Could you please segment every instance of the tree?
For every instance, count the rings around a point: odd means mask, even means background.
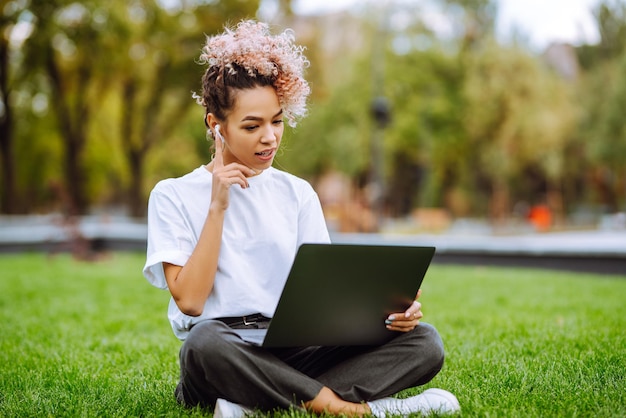
[[[403,216],[416,206],[441,207],[447,206],[447,195],[465,178],[464,173],[468,168],[466,142],[462,124],[463,101],[462,94],[463,72],[455,56],[436,49],[421,51],[415,50],[408,54],[395,57],[389,66],[387,83],[393,110],[393,121],[387,135],[387,147],[390,157],[388,161],[390,194],[388,200],[392,213]]]
[[[190,93],[199,88],[202,71],[194,62],[200,52],[204,35],[221,29],[222,24],[253,16],[258,7],[259,0],[244,0],[237,2],[221,1],[206,5],[200,0],[169,3],[167,10],[158,0],[116,1],[89,0],[78,2],[70,0],[26,1],[27,12],[33,16],[33,32],[19,51],[25,56],[23,64],[13,60],[14,65],[20,64],[19,73],[28,75],[28,82],[48,97],[63,147],[63,180],[59,189],[69,196],[66,210],[73,214],[84,214],[105,188],[127,188],[125,200],[132,215],[140,216],[145,212],[144,165],[150,150],[155,144],[164,143],[180,126],[194,102]],[[120,153],[126,160],[126,170],[115,166],[111,160]],[[104,150],[111,161],[101,162],[103,156],[93,155],[94,150]],[[113,182],[113,186],[95,182],[103,178]],[[105,126],[106,131],[98,130],[98,123]]]
[[[601,37],[599,44],[581,46],[577,49],[582,66],[586,70],[578,85],[579,99],[583,106],[582,116],[579,120],[578,150],[584,157],[586,172],[591,173],[583,180],[590,186],[585,189],[592,191],[583,197],[600,205],[604,211],[611,211],[623,210],[626,197],[626,187],[624,178],[626,174],[625,142],[626,138],[623,123],[626,89],[626,11],[626,3],[620,0],[605,0],[597,6],[594,13]]]
[[[591,195],[583,196],[602,206],[603,211],[613,212],[623,210],[626,200],[626,130],[623,117],[626,106],[626,52],[621,59],[603,63],[589,72],[581,82],[580,88],[584,111],[579,123],[580,129],[580,146],[584,151],[588,168]]]
[[[15,2],[0,10],[0,154],[2,181],[0,192],[0,213],[16,213],[18,209],[19,198],[17,196],[14,143],[13,97],[15,78],[12,74],[12,64],[15,60],[15,51],[12,47],[11,40],[23,9]]]
[[[101,36],[93,15],[97,1],[78,3],[67,0],[54,0],[45,2],[32,2],[28,10],[35,16],[34,33],[26,43],[28,62],[41,70],[51,91],[50,98],[57,123],[62,136],[64,147],[64,186],[68,192],[70,202],[67,210],[72,214],[81,214],[86,212],[88,204],[83,156],[83,152],[88,139],[89,125],[94,114],[98,108],[98,102],[106,87],[105,80],[99,73],[101,60],[107,58],[98,53],[101,49]]]
[[[487,180],[491,188],[491,199],[490,210],[494,219],[499,220],[508,214],[511,207],[512,189],[515,179],[522,178],[528,167],[538,167],[544,179],[548,178],[557,183],[562,176],[564,165],[562,155],[571,127],[573,110],[565,90],[565,84],[561,82],[534,58],[515,48],[501,48],[493,44],[472,55],[465,85],[466,109],[465,116],[467,133],[476,163],[476,175]]]
[[[582,67],[587,70],[591,70],[602,62],[611,61],[620,57],[626,50],[626,3],[622,0],[604,0],[595,7],[593,12],[600,35],[600,42],[596,44],[579,46],[577,50]]]
[[[165,10],[150,0],[126,6],[124,1],[117,5],[109,4],[107,12],[119,27],[110,41],[110,50],[120,49],[125,52],[112,70],[116,77],[122,101],[120,128],[122,149],[130,172],[130,183],[128,189],[128,205],[131,216],[141,216],[145,214],[144,178],[146,157],[153,146],[162,143],[176,130],[194,102],[190,94],[199,88],[202,69],[194,64],[202,45],[204,34],[220,31],[224,23],[251,17],[258,7],[258,1],[240,1],[237,8],[228,2],[220,2],[212,7],[191,3],[183,3],[179,9]],[[197,123],[202,124],[200,112]],[[136,14],[142,18],[133,18],[132,13]],[[129,7],[135,8],[134,12],[129,11]],[[182,26],[177,22],[186,22]]]
[[[193,4],[183,4],[179,10],[165,10],[149,0],[128,5],[124,2],[117,4],[109,3],[105,12],[118,28],[108,41],[109,51],[113,54],[115,49],[124,51],[116,56],[119,60],[111,70],[120,93],[123,110],[120,115],[121,146],[129,169],[128,206],[131,216],[142,216],[145,212],[144,175],[146,156],[152,147],[168,138],[177,127],[194,102],[190,94],[200,86],[201,69],[194,64],[201,47],[204,33],[210,33],[222,29],[217,24],[215,8]],[[246,17],[258,7],[258,2],[240,2],[240,8],[235,12],[226,9],[227,14],[222,20]],[[177,25],[182,20],[186,25]]]
[[[493,37],[493,30],[495,25],[496,9],[495,1],[491,0],[438,0],[448,8],[447,13],[454,22],[454,26],[459,31],[456,35],[460,43],[460,47],[461,51],[468,51],[479,45],[485,40]]]

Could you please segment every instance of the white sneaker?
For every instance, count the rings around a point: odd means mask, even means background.
[[[214,411],[214,418],[242,418],[248,415],[253,415],[253,411],[247,408],[220,398],[217,400],[216,405]]]
[[[427,415],[434,413],[443,414],[448,414],[460,411],[460,406],[456,397],[451,393],[441,389],[431,388],[418,395],[406,399],[386,398],[368,402],[373,415],[378,418],[384,418],[388,415],[397,415],[406,416],[413,413],[421,413]]]

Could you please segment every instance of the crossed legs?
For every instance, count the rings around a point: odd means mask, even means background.
[[[238,404],[267,411],[278,408],[285,409],[294,406],[302,406],[314,412],[340,413],[350,415],[362,415],[370,413],[369,407],[365,402],[394,394],[407,388],[425,384],[437,374],[443,365],[443,346],[439,335],[432,326],[423,323],[411,332],[400,335],[381,347],[311,347],[280,349],[264,349],[244,342],[222,322],[209,320],[195,325],[180,351],[181,379],[176,392],[178,400],[188,405],[213,406],[219,397]]]

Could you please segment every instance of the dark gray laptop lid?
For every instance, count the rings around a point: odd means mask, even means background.
[[[279,347],[321,345],[375,345],[383,343],[397,334],[385,329],[385,320],[390,313],[404,311],[413,301],[435,252],[435,247],[425,247],[390,245],[316,244],[304,244],[299,248],[273,318],[262,345],[266,347]]]

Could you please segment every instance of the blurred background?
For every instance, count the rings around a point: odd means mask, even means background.
[[[69,225],[76,216],[119,217],[143,221],[149,192],[159,179],[182,175],[210,160],[210,144],[206,140],[202,109],[191,97],[199,89],[202,66],[195,64],[206,35],[220,32],[225,24],[251,17],[269,22],[274,33],[292,27],[311,64],[306,75],[312,86],[308,117],[287,132],[275,166],[310,180],[319,193],[331,230],[342,232],[443,232],[462,225],[505,233],[519,231],[562,231],[626,227],[626,1],[404,0],[355,1],[237,0],[0,0],[0,211],[9,221],[19,215],[55,216]]]

